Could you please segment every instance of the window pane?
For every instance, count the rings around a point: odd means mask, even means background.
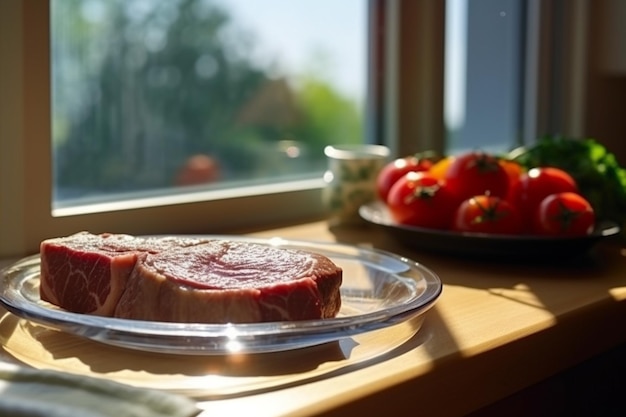
[[[447,130],[447,151],[452,153],[468,149],[480,149],[492,151],[509,150],[521,141],[521,124],[523,97],[523,39],[524,7],[522,0],[447,0],[446,34],[445,115]]]
[[[51,0],[51,18],[54,197],[56,206],[150,194],[227,188],[318,177],[326,167],[322,149],[329,143],[363,141],[363,112],[366,93],[366,0],[297,0],[220,0]]]

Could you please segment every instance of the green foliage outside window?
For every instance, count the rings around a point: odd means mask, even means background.
[[[53,106],[53,135],[56,186],[62,190],[78,190],[80,194],[164,188],[175,185],[177,174],[192,155],[207,155],[218,162],[221,180],[240,180],[281,177],[295,173],[322,171],[326,165],[322,150],[327,144],[362,141],[362,124],[358,103],[343,96],[321,77],[309,73],[295,86],[290,79],[272,77],[272,69],[259,66],[250,56],[255,47],[255,39],[237,26],[226,10],[208,1],[192,0],[173,0],[150,2],[150,10],[140,8],[146,2],[99,0],[52,0]],[[288,154],[287,149],[298,149],[297,157]]]

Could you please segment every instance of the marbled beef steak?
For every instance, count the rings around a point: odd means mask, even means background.
[[[138,262],[151,253],[157,253],[177,247],[185,247],[207,242],[205,240],[186,238],[140,238],[123,234],[105,234],[95,235],[84,231],[68,237],[50,239],[42,242],[40,249],[41,265],[40,297],[44,300],[73,312],[86,313],[105,316],[112,316],[119,300],[126,287],[127,280]]]
[[[145,238],[116,234],[96,235],[83,232],[71,236],[46,240],[41,245],[41,298],[68,311],[141,320],[212,323],[238,323],[327,318],[336,316],[341,306],[340,287],[342,280],[342,270],[325,256],[310,252],[280,248],[242,241],[216,240],[171,237],[161,238]]]

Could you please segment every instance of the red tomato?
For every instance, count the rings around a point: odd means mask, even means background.
[[[389,191],[391,187],[396,181],[409,172],[416,172],[429,170],[433,163],[430,159],[424,158],[419,158],[415,156],[410,156],[402,158],[398,158],[384,166],[377,177],[377,189],[379,197],[382,201],[386,202]]]
[[[506,200],[501,198],[489,195],[479,195],[466,200],[460,204],[456,211],[452,225],[452,229],[456,231],[513,235],[522,233],[523,225],[520,215],[516,207]]]
[[[522,174],[519,181],[511,188],[509,195],[509,199],[520,211],[525,216],[531,221],[541,201],[549,195],[564,192],[578,192],[578,188],[574,179],[566,172],[558,168],[550,167],[531,168],[528,172]]]
[[[496,157],[487,153],[475,151],[477,152],[469,152],[455,157],[446,171],[445,175],[445,179],[452,193],[456,195],[459,203],[473,196],[487,194],[498,197],[504,198],[507,196],[509,185],[509,176]]]
[[[414,226],[439,229],[445,229],[449,227],[451,217],[455,208],[454,199],[447,188],[446,183],[432,176],[426,171],[412,172],[406,174],[393,184],[389,192],[387,203],[391,216],[399,223]]]
[[[590,234],[593,230],[595,222],[595,214],[593,209],[589,202],[579,194],[572,192],[564,192],[547,196],[539,205],[535,215],[535,220],[533,226],[533,232],[540,235],[561,236],[584,236]]]

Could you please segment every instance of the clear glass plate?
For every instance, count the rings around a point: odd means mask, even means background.
[[[24,259],[0,272],[0,304],[17,316],[37,324],[115,346],[152,352],[193,355],[222,355],[232,353],[252,353],[275,352],[308,347],[399,324],[423,314],[432,306],[442,291],[442,283],[434,272],[415,261],[379,250],[332,243],[295,241],[277,238],[265,239],[234,236],[202,236],[210,238],[237,240],[288,248],[313,251],[327,256],[343,269],[343,282],[341,287],[342,307],[337,317],[331,319],[244,324],[212,324],[153,322],[103,317],[67,312],[41,300],[39,296],[40,261],[38,254]]]

